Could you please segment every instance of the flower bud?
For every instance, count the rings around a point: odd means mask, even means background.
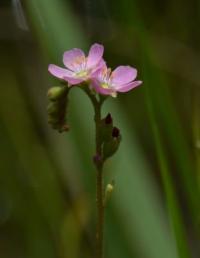
[[[106,187],[106,194],[108,194],[112,193],[114,189],[114,185],[110,184],[109,183]]]
[[[121,139],[120,131],[117,127],[113,127],[112,132],[112,136],[108,141],[104,142],[103,147],[103,154],[104,160],[114,155],[118,149],[119,145],[120,145]]]
[[[107,184],[105,191],[104,203],[104,207],[105,206],[110,198],[112,193],[114,190],[114,183],[115,185],[114,181],[114,179],[111,183]]]
[[[57,102],[50,102],[47,107],[47,111],[48,115],[56,115],[58,112],[58,107]]]
[[[69,129],[69,127],[66,122],[66,118],[68,101],[68,96],[69,88],[65,87],[54,87],[49,90],[48,95],[50,102],[47,108],[48,116],[48,122],[52,127],[54,129],[58,130],[59,132],[68,131]]]
[[[118,138],[120,134],[120,130],[116,127],[113,127],[112,134],[113,139],[114,138]]]
[[[64,87],[56,86],[51,88],[50,88],[47,94],[48,97],[50,101],[55,101],[62,97],[65,93],[67,89],[67,87]]]

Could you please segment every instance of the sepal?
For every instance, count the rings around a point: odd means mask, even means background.
[[[105,161],[108,157],[109,158],[115,154],[119,147],[121,140],[122,136],[121,138],[120,130],[116,127],[113,127],[111,136],[109,140],[105,142],[104,141],[103,148],[103,157]]]

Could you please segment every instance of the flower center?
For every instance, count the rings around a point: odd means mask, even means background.
[[[108,89],[110,91],[110,95],[113,97],[117,97],[117,93],[113,87],[111,87],[113,86],[108,83],[110,82],[103,82],[102,81],[101,86],[103,89]]]
[[[101,84],[102,88],[107,89],[109,88],[109,84],[104,82],[104,83]]]
[[[82,71],[80,71],[76,73],[76,76],[81,78],[82,77],[86,77],[88,74],[88,72],[84,70]]]

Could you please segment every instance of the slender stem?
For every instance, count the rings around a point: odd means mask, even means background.
[[[103,184],[102,175],[102,171],[100,168],[97,172],[97,182],[96,180],[97,188],[96,196],[97,208],[97,219],[96,238],[96,254],[97,258],[103,258],[103,240],[104,222],[104,216],[103,197]]]
[[[106,99],[106,97],[99,96],[99,100],[93,95],[89,89],[84,87],[83,89],[90,99],[93,105],[95,113],[94,117],[95,125],[95,136],[96,150],[96,154],[97,160],[99,157],[99,161],[95,162],[96,168],[96,193],[97,215],[96,236],[96,258],[103,258],[104,240],[104,208],[104,197],[103,176],[103,163],[104,163],[102,159],[102,146],[100,134],[101,126],[101,107],[103,103]]]
[[[103,162],[101,161],[96,163],[97,174],[96,175],[96,193],[97,213],[97,217],[96,238],[96,258],[103,258],[103,241],[104,221],[104,211],[103,198],[104,200],[103,191]],[[101,103],[97,102],[99,103],[95,106],[95,115],[96,135],[96,153],[100,158],[102,155],[101,143],[100,136],[100,130],[101,112]]]

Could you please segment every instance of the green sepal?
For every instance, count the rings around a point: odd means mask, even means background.
[[[108,141],[104,142],[103,147],[103,159],[106,160],[106,159],[111,157],[112,156],[116,153],[118,149],[122,138],[120,134],[118,137],[113,137]]]

